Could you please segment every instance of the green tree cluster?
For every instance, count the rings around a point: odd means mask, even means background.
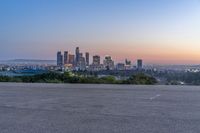
[[[46,73],[30,76],[11,77],[4,76],[0,76],[0,82],[16,82],[35,83],[74,83],[93,84],[154,84],[156,83],[156,79],[152,77],[148,76],[144,74],[137,74],[130,77],[129,79],[125,80],[118,80],[113,76],[109,76],[99,77],[91,75],[83,75],[70,72],[61,73],[49,72],[51,73]]]
[[[130,84],[145,85],[152,85],[157,83],[157,81],[154,77],[148,76],[142,73],[140,73],[132,76],[127,80],[125,80],[125,83]]]

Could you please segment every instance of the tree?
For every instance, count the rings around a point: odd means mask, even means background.
[[[125,82],[129,84],[137,84],[148,85],[152,85],[157,83],[157,81],[154,77],[148,76],[142,73],[138,73],[140,74],[133,75],[126,81]]]

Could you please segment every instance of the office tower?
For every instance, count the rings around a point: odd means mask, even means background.
[[[76,60],[75,58],[76,63],[78,63],[80,54],[79,53],[79,47],[76,47],[75,54],[76,58],[75,56]]]
[[[64,65],[68,64],[68,51],[65,51],[64,54]]]
[[[86,64],[86,66],[89,66],[89,53],[87,51],[85,54]]]
[[[104,64],[104,68],[107,70],[114,70],[114,62],[111,57],[112,56],[106,56],[103,63]]]
[[[75,55],[69,54],[68,56],[69,60],[68,58],[68,63],[74,65],[75,63]]]
[[[125,65],[131,65],[131,61],[130,61],[126,59],[125,61]]]
[[[85,62],[85,58],[84,58],[82,53],[79,53],[79,58],[77,63],[76,61],[76,66],[78,70],[85,70],[86,64]]]
[[[104,69],[103,65],[101,64],[100,63],[100,56],[99,55],[95,55],[94,57],[93,55],[93,63],[89,66],[89,70],[94,71],[99,71]]]
[[[77,66],[79,70],[85,70],[86,69],[86,65],[85,58],[84,57],[80,57],[78,62]]]
[[[94,57],[93,55],[93,65],[98,66],[100,65],[100,56],[99,55],[95,55]]]
[[[125,69],[127,70],[131,70],[132,66],[131,65],[131,60],[130,62],[127,58],[125,61]]]
[[[142,70],[143,66],[143,62],[142,59],[138,59],[137,62],[137,68],[138,70]]]
[[[60,50],[59,52],[58,50],[57,55],[57,66],[62,66],[63,64],[63,56]]]
[[[83,54],[81,53],[79,53],[79,59],[78,59],[79,61],[82,56],[83,58]]]

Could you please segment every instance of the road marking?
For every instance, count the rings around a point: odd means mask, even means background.
[[[155,95],[157,96],[151,97],[150,96],[150,100],[153,100],[161,96],[160,94]]]

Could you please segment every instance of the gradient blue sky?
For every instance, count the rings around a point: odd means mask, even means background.
[[[21,58],[42,59],[55,59],[56,52],[59,50],[68,50],[73,53],[76,46],[79,46],[83,52],[89,51],[92,54],[98,54],[102,56],[108,54],[118,61],[123,61],[126,57],[132,60],[139,58],[143,58],[147,63],[168,64],[200,64],[200,0],[0,0],[0,56],[0,60]]]

